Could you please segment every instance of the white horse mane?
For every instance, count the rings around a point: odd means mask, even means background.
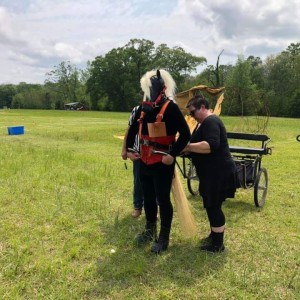
[[[175,82],[171,75],[167,71],[163,69],[159,69],[161,77],[162,78],[164,82],[166,87],[166,91],[165,92],[166,96],[175,102],[176,83]],[[143,101],[146,101],[147,97],[149,100],[150,96],[150,88],[152,84],[150,79],[152,76],[156,76],[157,72],[157,70],[156,69],[147,72],[143,75],[140,81],[141,88],[144,92],[144,96]]]

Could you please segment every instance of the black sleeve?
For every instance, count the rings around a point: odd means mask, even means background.
[[[220,145],[220,125],[217,118],[210,117],[202,124],[204,125],[203,132],[203,138],[210,146],[212,154],[213,153],[217,151],[219,149]]]
[[[135,141],[136,134],[138,134],[139,126],[139,124],[138,119],[140,118],[141,110],[141,106],[140,106],[137,111],[133,120],[132,124],[129,128],[128,134],[127,135],[126,144],[126,148],[133,148]]]
[[[191,136],[189,127],[188,126],[184,117],[177,104],[172,104],[173,111],[171,123],[174,124],[176,133],[179,133],[179,135],[171,150],[170,154],[174,157],[178,156],[185,147],[189,141]]]

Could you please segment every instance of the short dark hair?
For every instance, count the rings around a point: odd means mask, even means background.
[[[186,108],[191,107],[189,106],[193,106],[198,109],[202,106],[200,105],[204,105],[206,109],[209,109],[209,102],[201,95],[195,95],[194,97],[189,100],[187,105]]]

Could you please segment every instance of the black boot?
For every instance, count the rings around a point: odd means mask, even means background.
[[[169,228],[162,226],[160,232],[158,240],[154,242],[154,243],[152,246],[151,251],[156,254],[158,254],[163,251],[166,251],[168,247],[169,243],[170,228]]]
[[[141,246],[146,244],[151,241],[156,240],[157,236],[157,233],[156,222],[149,222],[147,221],[146,223],[145,230],[137,236],[135,240],[138,246]]]
[[[206,237],[201,239],[200,242],[200,246],[204,246],[212,244],[212,232]]]
[[[211,243],[206,245],[202,245],[199,250],[211,252],[213,253],[218,252],[223,252],[225,248],[224,245],[223,241],[224,237],[224,232],[220,233],[214,232],[212,230],[211,235],[211,239],[212,237]]]

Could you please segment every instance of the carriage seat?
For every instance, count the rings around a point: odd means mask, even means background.
[[[229,148],[231,153],[236,153],[252,155],[262,155],[271,154],[271,148],[268,148],[267,145],[270,141],[271,140],[268,136],[260,134],[251,134],[243,133],[231,132],[227,132],[227,137],[229,140]],[[260,142],[261,146],[260,147],[246,146],[235,146],[231,145],[231,141],[230,140],[250,141],[254,143],[255,142]]]

